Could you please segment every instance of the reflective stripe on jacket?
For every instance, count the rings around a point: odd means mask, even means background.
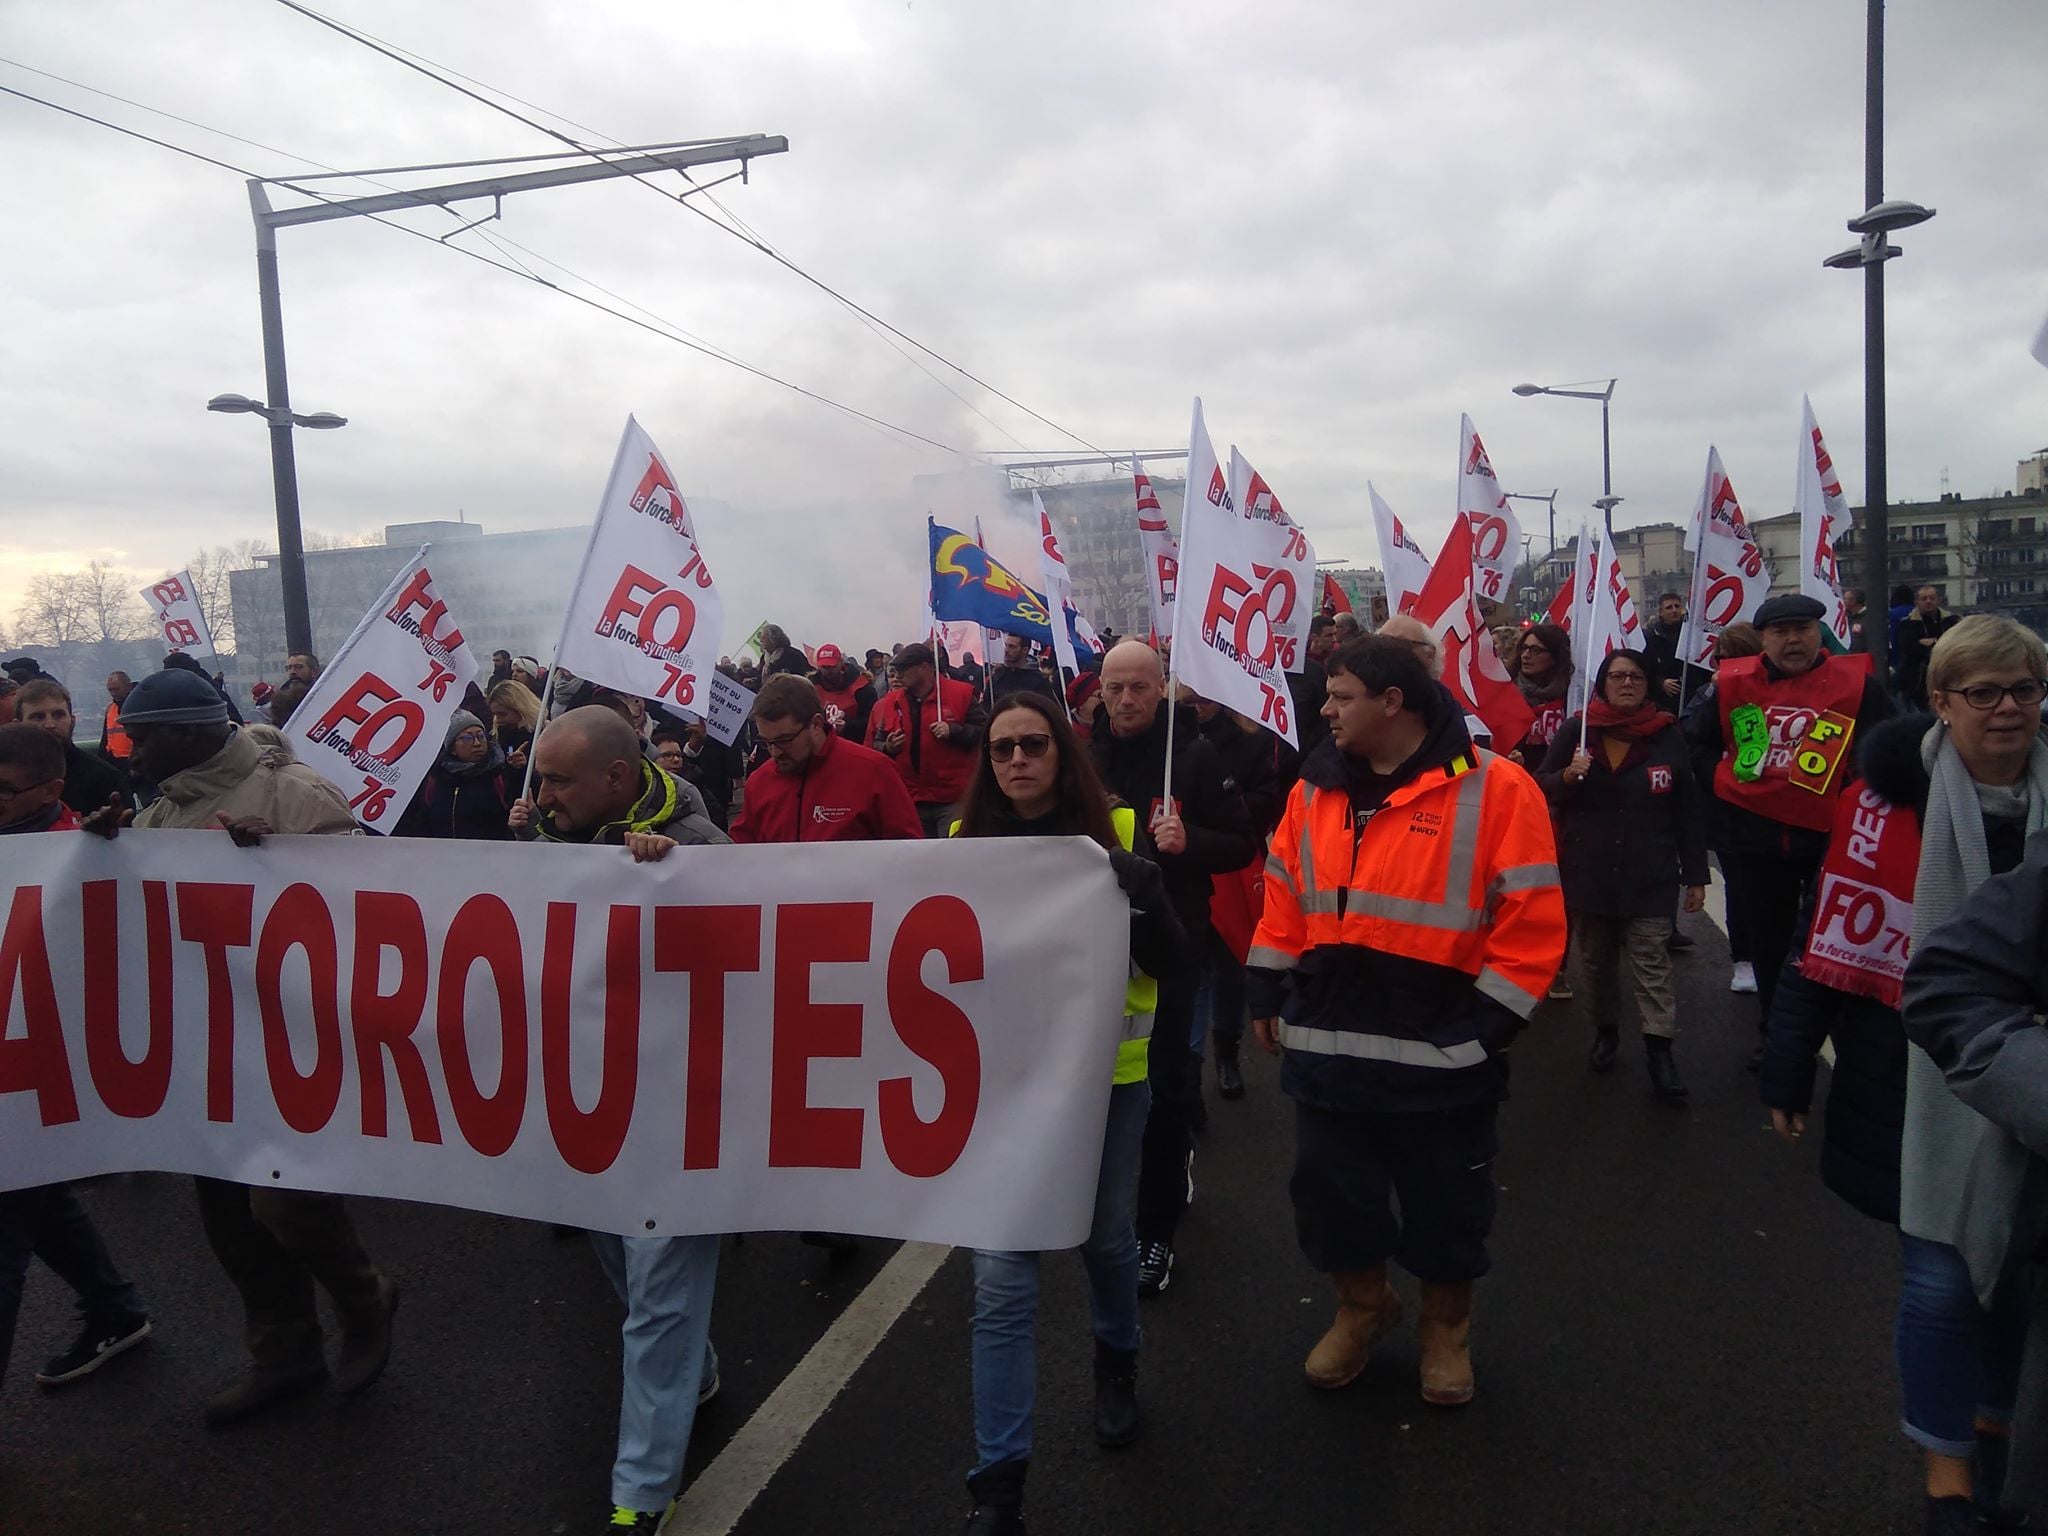
[[[1499,1099],[1505,1095],[1505,1070],[1497,1057],[1533,1012],[1564,959],[1565,916],[1548,807],[1526,770],[1469,745],[1394,789],[1380,808],[1359,820],[1341,783],[1300,781],[1268,846],[1265,910],[1247,958],[1253,1016],[1285,1015],[1279,1036],[1289,1052],[1282,1083],[1296,1098],[1337,1110],[1430,1109]]]

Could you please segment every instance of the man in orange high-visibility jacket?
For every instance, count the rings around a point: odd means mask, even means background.
[[[1464,1404],[1473,1394],[1468,1344],[1473,1282],[1488,1271],[1498,1104],[1507,1096],[1506,1050],[1548,989],[1563,959],[1567,932],[1550,819],[1541,791],[1523,768],[1471,745],[1460,708],[1405,643],[1371,635],[1344,644],[1327,661],[1329,739],[1309,755],[1268,850],[1264,913],[1248,954],[1247,987],[1256,1034],[1270,1052],[1286,1047],[1281,1086],[1297,1103],[1297,1151],[1291,1186],[1299,1242],[1311,1263],[1334,1278],[1338,1315],[1305,1364],[1312,1385],[1341,1388],[1364,1370],[1371,1345],[1400,1320],[1386,1265],[1396,1259],[1421,1281],[1422,1396],[1432,1404]]]

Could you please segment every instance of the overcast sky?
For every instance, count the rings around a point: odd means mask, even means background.
[[[1511,396],[1509,386],[1616,376],[1613,468],[1623,524],[1685,517],[1713,442],[1752,517],[1789,509],[1801,392],[1809,392],[1852,499],[1862,499],[1861,280],[1820,268],[1862,202],[1863,5],[1857,0],[1422,5],[1330,0],[678,5],[645,0],[333,0],[337,18],[630,144],[767,131],[791,143],[719,197],[796,262],[1037,411],[1105,448],[1183,446],[1191,396],[1202,394],[1219,452],[1237,442],[1327,554],[1377,564],[1364,486],[1369,476],[1431,549],[1450,523],[1459,411],[1472,413],[1508,489],[1561,492],[1561,526],[1600,491],[1597,405]],[[922,522],[908,479],[958,463],[427,242],[355,220],[280,235],[293,406],[349,416],[346,430],[298,435],[306,525],[338,535],[462,511],[494,530],[587,522],[628,411],[649,427],[685,486],[738,508],[731,526],[699,526],[736,628],[812,609],[811,638],[870,644],[910,628]],[[236,176],[0,96],[0,207],[0,623],[34,572],[106,558],[151,579],[203,546],[274,534],[268,455],[256,420],[205,414],[214,392],[263,393],[251,226]],[[2025,350],[2048,305],[2046,7],[2037,0],[1896,0],[1890,9],[1886,192],[1939,208],[1888,271],[1892,499],[2010,490],[2015,459],[2048,444],[2048,375]],[[352,168],[542,153],[551,141],[268,0],[0,5],[0,55],[329,164]],[[528,193],[488,226],[762,368],[959,448],[1072,450],[1076,443],[951,374],[970,411],[823,294],[640,184]],[[305,166],[0,64],[0,80],[270,175]],[[421,210],[403,220],[438,237],[457,221]]]

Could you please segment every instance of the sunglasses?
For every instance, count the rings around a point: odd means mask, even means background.
[[[1051,746],[1052,737],[1045,733],[1035,733],[1013,738],[991,738],[988,743],[990,757],[993,762],[1008,762],[1019,750],[1027,759],[1038,759],[1044,757]]]

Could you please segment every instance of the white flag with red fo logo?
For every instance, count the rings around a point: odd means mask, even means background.
[[[180,571],[142,590],[141,596],[150,609],[167,647],[172,650],[215,654],[215,648],[204,612],[198,600],[188,571]]]
[[[699,711],[719,654],[723,605],[699,545],[688,507],[665,460],[636,420],[629,416],[566,614],[554,661],[575,676],[653,701]]]
[[[1460,516],[1471,523],[1473,530],[1473,560],[1478,597],[1487,603],[1508,602],[1512,577],[1522,551],[1519,523],[1497,479],[1485,449],[1468,414],[1461,417],[1461,447],[1457,510]]]
[[[1408,613],[1427,580],[1431,566],[1426,555],[1373,485],[1368,481],[1368,493],[1381,550],[1389,615]]]
[[[1839,538],[1853,527],[1853,513],[1825,446],[1808,396],[1803,398],[1803,417],[1795,485],[1795,505],[1799,516],[1800,592],[1821,601],[1829,611],[1825,624],[1844,649],[1850,642],[1850,623],[1835,547]]]
[[[1188,489],[1182,513],[1181,572],[1190,601],[1190,626],[1176,635],[1172,653],[1174,675],[1201,696],[1252,719],[1294,744],[1298,742],[1283,662],[1282,626],[1310,594],[1297,588],[1294,570],[1284,557],[1301,532],[1288,524],[1240,515],[1211,444],[1197,398],[1191,428]]]
[[[1293,604],[1287,612],[1272,616],[1280,644],[1282,670],[1298,674],[1305,668],[1307,643],[1319,592],[1314,548],[1299,525],[1293,522],[1270,487],[1233,444],[1229,480],[1231,500],[1243,518],[1291,531],[1278,539],[1279,563],[1293,575]]]
[[[429,566],[430,546],[424,546],[399,572],[323,671],[282,730],[297,757],[341,790],[361,826],[388,834],[445,752],[447,726],[479,669],[457,624],[436,592]]]
[[[1443,663],[1442,681],[1468,714],[1483,720],[1496,747],[1505,753],[1525,737],[1535,716],[1499,658],[1479,611],[1478,574],[1474,560],[1475,533],[1471,519],[1458,517],[1410,612],[1432,631]]]
[[[1051,619],[1050,629],[1055,657],[1064,678],[1076,675],[1080,671],[1068,618],[1073,609],[1071,575],[1039,493],[1034,489],[1031,500],[1038,519],[1040,570],[1048,612]]]
[[[1179,544],[1170,528],[1152,483],[1134,454],[1134,483],[1138,528],[1150,596],[1154,633],[1159,640],[1171,642],[1180,560]]]
[[[1727,625],[1747,619],[1769,594],[1771,575],[1715,448],[1710,447],[1702,490],[1685,541],[1696,560],[1679,652],[1685,661],[1711,669],[1719,637]]]

